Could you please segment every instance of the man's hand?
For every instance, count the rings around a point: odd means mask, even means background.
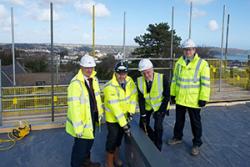
[[[131,136],[131,133],[129,125],[128,124],[124,126],[123,129],[125,134],[129,137]]]
[[[200,101],[198,103],[199,107],[204,107],[205,106],[207,102],[202,100],[198,100]]]
[[[78,133],[80,134],[76,134],[77,139],[78,138],[81,138],[82,137],[82,133]]]
[[[127,122],[128,122],[132,121],[133,117],[132,114],[128,113],[127,114]]]

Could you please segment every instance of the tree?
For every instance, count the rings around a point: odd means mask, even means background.
[[[33,72],[44,72],[48,71],[48,65],[47,60],[45,56],[40,56],[42,57],[36,57],[38,58],[33,57],[26,61],[25,63],[25,67],[29,70]]]
[[[158,23],[154,24],[149,24],[148,28],[147,29],[148,33],[144,33],[143,35],[138,36],[133,40],[140,45],[138,49],[137,47],[133,53],[134,55],[138,55],[141,57],[170,57],[171,39],[171,31],[169,26],[168,23],[162,23],[156,24]],[[173,31],[174,37],[173,43],[174,49],[174,51],[179,51],[178,49],[180,45],[181,37],[177,36],[175,30]]]

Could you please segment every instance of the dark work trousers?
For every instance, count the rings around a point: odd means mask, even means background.
[[[153,117],[155,121],[154,122],[154,130],[152,129],[150,125],[150,121],[151,115],[153,111],[152,110],[150,111],[146,111],[146,126],[142,124],[141,118],[139,124],[139,125],[142,130],[147,133],[147,134],[152,141],[159,150],[161,151],[162,147],[162,143],[163,129],[163,123],[165,115],[165,113],[163,112],[154,112]],[[145,129],[146,127],[146,131]]]
[[[116,148],[116,147],[120,147],[124,133],[124,131],[122,127],[117,123],[112,123],[106,122],[107,126],[108,134],[107,133],[106,146],[106,151],[110,153],[114,153]]]
[[[71,160],[71,167],[81,167],[86,159],[90,158],[90,151],[94,141],[93,139],[88,139],[74,138],[74,144],[72,149]]]
[[[176,120],[174,130],[174,138],[181,139],[182,139],[183,134],[183,130],[185,122],[185,114],[187,110],[190,118],[191,126],[193,137],[193,146],[201,146],[202,144],[201,135],[202,137],[202,129],[200,113],[200,109],[198,108],[191,108],[183,106],[176,104]]]

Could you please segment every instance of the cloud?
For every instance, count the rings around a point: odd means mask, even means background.
[[[204,5],[209,3],[215,0],[186,0],[184,1],[188,3],[193,2],[193,4],[200,5]]]
[[[7,11],[5,7],[5,6],[0,4],[0,17],[1,19],[7,16]]]
[[[50,21],[50,9],[42,9],[40,14],[36,16],[37,20],[42,21]],[[58,13],[56,13],[55,9],[53,12],[53,19],[54,21],[59,20],[59,16]]]
[[[27,11],[26,15],[29,17],[30,17],[35,20],[42,21],[50,21],[50,9],[48,8],[42,8],[38,5],[34,3],[35,4],[32,4],[28,6],[27,5],[27,10],[25,11]],[[54,8],[53,13],[53,20],[56,21],[60,19],[60,17],[56,10]]]
[[[212,31],[214,31],[218,30],[218,26],[219,28],[217,21],[215,20],[210,20],[208,24],[208,28]]]
[[[207,13],[205,11],[199,10],[196,8],[194,8],[192,12],[193,17],[196,18],[202,17],[206,15]]]
[[[51,2],[57,5],[58,4],[64,4],[69,2],[72,0],[43,0],[41,1],[45,4],[49,4]]]
[[[10,31],[10,17],[5,7],[5,6],[0,4],[0,30],[3,31]]]
[[[15,5],[24,5],[24,0],[10,0],[11,3]]]
[[[110,12],[104,4],[100,3],[96,3],[95,1],[91,0],[78,0],[74,3],[74,7],[75,7],[77,11],[87,13],[91,15],[92,15],[92,6],[95,5],[95,15],[98,17],[102,17],[109,16],[110,14]]]

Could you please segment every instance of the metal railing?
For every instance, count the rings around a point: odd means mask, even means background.
[[[31,86],[9,87],[2,87],[1,92],[2,92],[1,101],[1,110],[0,114],[17,112],[21,115],[24,113],[28,113],[32,114],[37,113],[51,113],[52,99],[52,95],[51,93],[52,89],[50,85],[46,85],[44,86]],[[218,93],[220,75],[219,74],[219,63],[218,59],[207,59],[210,65],[211,75],[211,91],[212,101],[222,101],[227,99],[228,93],[233,94],[234,90],[236,92],[229,101],[236,100],[243,100],[250,99],[250,67],[246,64],[241,65],[241,66],[236,68],[232,66],[225,68],[223,66],[222,77],[222,92]],[[67,107],[67,85],[54,85],[54,107],[55,113],[66,113]],[[157,63],[155,70],[163,73],[168,74],[171,69],[167,67],[157,67]],[[171,59],[167,58],[156,58],[152,61],[171,61]],[[129,59],[129,61],[136,61],[141,59],[135,58],[133,59]],[[104,81],[100,81],[102,85],[108,81],[106,80]],[[137,70],[136,67],[129,70]]]

